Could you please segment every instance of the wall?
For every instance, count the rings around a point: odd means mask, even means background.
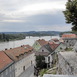
[[[41,48],[41,45],[36,41],[33,45],[32,47],[37,51]]]
[[[59,52],[58,57],[58,65],[57,63],[58,69],[58,73],[57,71],[58,74],[69,75],[77,75],[77,68],[75,66],[75,69],[72,65],[71,67],[71,63],[70,65],[65,59],[64,57],[63,59],[63,57]]]
[[[46,57],[45,56],[45,61],[48,65],[49,64],[50,67],[52,67],[52,55],[51,54]],[[48,60],[48,57],[50,57],[50,60]]]
[[[64,41],[67,47],[73,47],[75,44],[77,40],[75,39],[65,39]]]
[[[40,52],[50,52],[43,46],[37,51]]]
[[[25,57],[19,61],[15,63],[15,73],[16,77],[17,77],[26,70],[29,66],[34,65],[35,65],[35,53],[33,53],[31,54],[26,57]]]
[[[14,64],[12,65],[5,70],[0,74],[0,77],[15,77],[15,69]]]
[[[65,44],[62,44],[62,43],[55,49],[54,53],[55,51],[56,53],[62,51],[64,51],[65,47],[66,48]]]

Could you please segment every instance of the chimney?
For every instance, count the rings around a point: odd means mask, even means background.
[[[23,47],[23,45],[20,46]]]
[[[7,48],[4,49],[7,50]]]
[[[12,49],[11,47],[10,49]]]

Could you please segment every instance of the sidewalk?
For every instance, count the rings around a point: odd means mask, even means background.
[[[29,69],[28,67],[26,71],[25,69],[25,73],[24,71],[19,77],[35,77],[34,74],[34,66],[30,66]]]

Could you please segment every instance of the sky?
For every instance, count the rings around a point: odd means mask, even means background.
[[[71,25],[65,23],[65,18],[63,13],[61,12],[65,10],[65,5],[67,1],[68,0],[0,0],[0,32],[19,32],[34,31],[70,31],[71,29]]]

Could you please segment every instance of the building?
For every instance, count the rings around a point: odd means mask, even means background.
[[[39,55],[41,55],[45,57],[45,63],[47,64],[47,68],[50,67],[54,66],[52,64],[54,63],[54,59],[53,59],[55,54],[54,50],[58,47],[59,44],[51,43],[47,43],[49,44],[44,45],[36,52],[36,56]]]
[[[36,56],[40,56],[38,55],[44,56],[46,65],[47,65],[47,69],[48,68],[52,66],[52,57],[50,53],[48,52],[36,52]]]
[[[66,47],[65,43],[60,43],[54,51],[55,52],[57,53],[65,50],[66,48]]]
[[[58,55],[58,66],[57,64],[58,68],[58,74],[69,75],[76,75],[77,77],[77,57],[76,53],[72,51],[68,52],[64,51],[66,52],[59,52]]]
[[[35,53],[32,47],[28,45],[23,45],[23,46],[11,49],[3,51],[11,58],[11,59],[15,61],[15,77],[17,77],[22,73],[30,66],[35,64]]]
[[[58,75],[48,74],[44,74],[43,77],[75,77],[77,76],[69,75]]]
[[[0,51],[0,77],[15,77],[15,72],[14,61],[9,58],[3,51]]]
[[[53,51],[53,53],[51,53],[53,61],[52,64],[55,64],[57,61],[57,53],[61,51],[65,51],[64,50],[66,47],[64,43],[62,43],[56,44],[52,42],[48,44],[50,45],[50,46]]]
[[[37,39],[33,45],[33,47],[37,52],[44,44],[45,46],[48,42],[43,39],[39,39],[38,41]]]
[[[52,39],[48,41],[50,42],[54,42],[55,44],[59,44],[60,43],[59,39],[55,38]]]
[[[77,35],[75,34],[63,34],[62,36],[62,40],[63,39],[65,44],[66,44],[67,47],[73,47],[75,44],[77,40]]]

